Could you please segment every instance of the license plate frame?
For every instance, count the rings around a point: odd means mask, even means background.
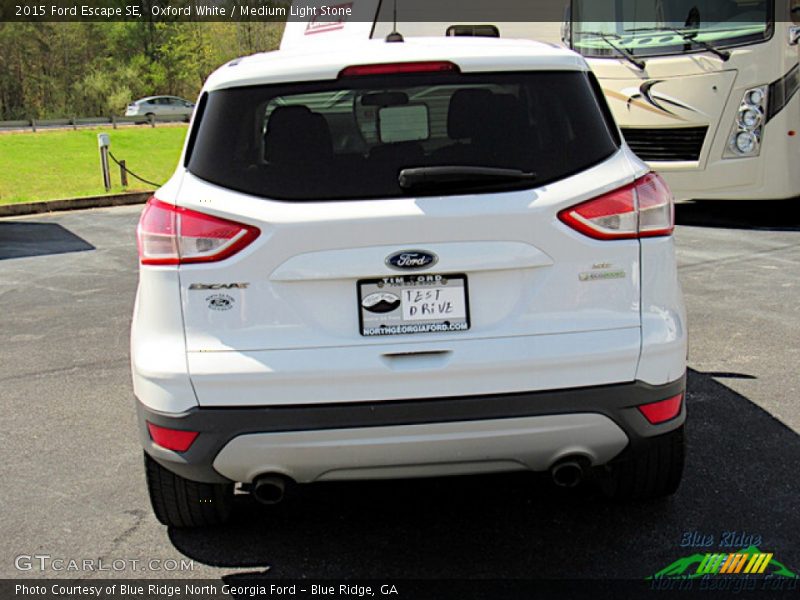
[[[468,331],[471,326],[467,275],[462,273],[443,274],[408,274],[358,280],[356,284],[359,318],[359,331],[362,337],[382,337],[426,333],[452,333]],[[446,316],[448,302],[452,317]],[[395,303],[391,296],[397,297],[397,305],[392,308]],[[374,308],[370,309],[365,306],[365,301]]]

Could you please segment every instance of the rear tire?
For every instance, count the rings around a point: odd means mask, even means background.
[[[647,500],[670,496],[676,492],[681,482],[685,458],[684,425],[667,434],[644,440],[636,451],[610,465],[610,471],[602,489],[608,497],[618,501]]]
[[[153,510],[158,521],[165,525],[182,528],[211,526],[225,523],[231,515],[233,503],[233,484],[211,484],[192,481],[179,476],[164,468],[145,453],[144,457],[147,485]]]

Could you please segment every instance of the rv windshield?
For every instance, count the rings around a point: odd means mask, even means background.
[[[611,39],[615,45],[635,57],[642,57],[703,51],[725,48],[764,41],[771,35],[774,16],[774,0],[763,1],[753,0],[572,0],[571,16],[572,47],[586,57],[619,57],[620,53],[610,46],[607,40]]]

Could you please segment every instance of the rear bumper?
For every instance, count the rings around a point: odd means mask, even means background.
[[[179,415],[155,412],[137,401],[141,440],[146,452],[166,468],[187,479],[208,482],[251,481],[253,477],[267,472],[284,474],[300,482],[330,479],[404,477],[502,471],[521,469],[544,470],[566,454],[582,454],[595,465],[605,464],[628,449],[634,449],[641,440],[674,430],[685,422],[685,402],[678,417],[653,427],[635,407],[668,398],[685,391],[685,376],[668,384],[655,386],[641,382],[536,392],[367,403],[266,407],[220,408],[194,408]],[[147,431],[146,421],[160,426],[201,432],[190,449],[184,453],[176,453],[154,445]]]
[[[684,202],[694,200],[777,200],[793,198],[798,195],[797,189],[792,187],[792,175],[780,174],[767,178],[765,174],[764,157],[753,158],[719,159],[706,163],[703,169],[698,166],[690,169],[672,170],[668,163],[652,163],[652,167],[665,178],[677,202]]]

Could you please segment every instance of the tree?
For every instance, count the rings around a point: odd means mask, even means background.
[[[194,99],[207,76],[217,67],[240,55],[276,49],[284,26],[278,23],[252,22],[241,23],[219,22],[159,22],[143,20],[135,22],[69,23],[0,23],[0,120],[121,114],[130,101],[147,95],[168,94]]]

